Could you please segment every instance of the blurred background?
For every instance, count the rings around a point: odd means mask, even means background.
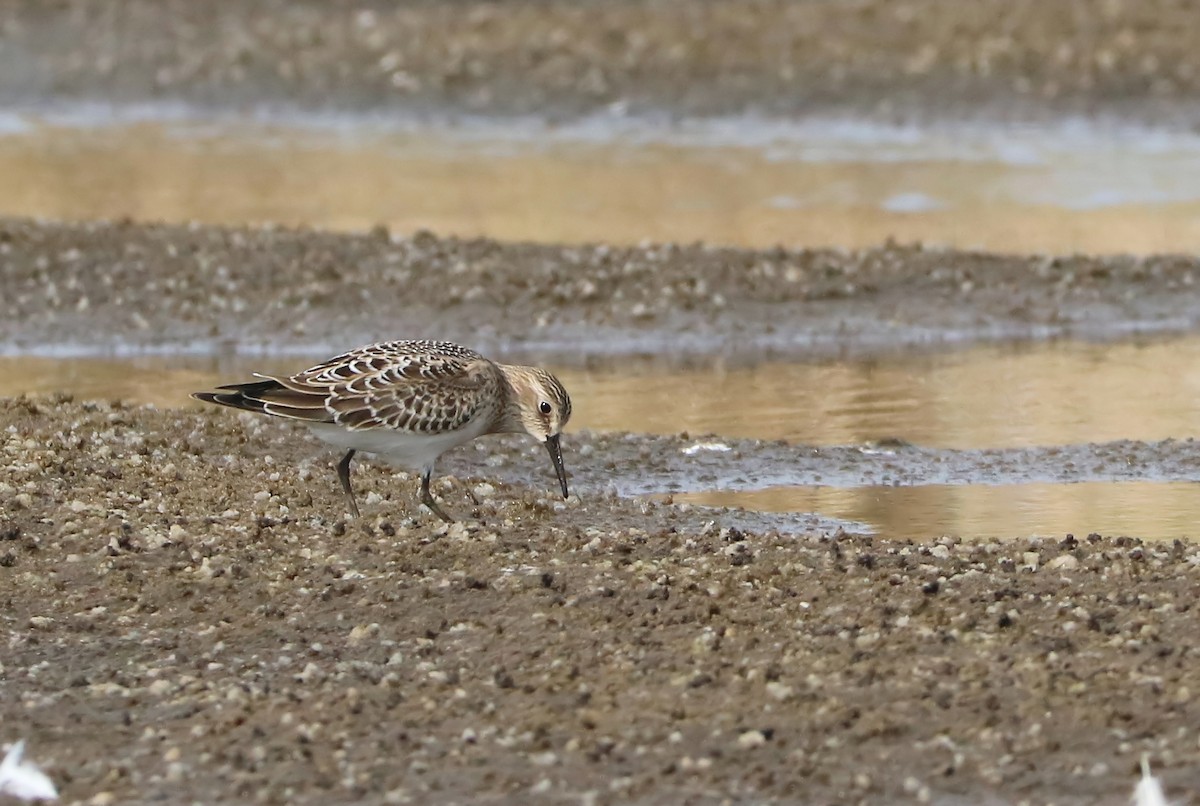
[[[0,3],[0,174],[5,177],[0,213],[54,217],[292,224],[360,231],[382,222],[396,230],[560,242],[706,241],[747,246],[872,246],[888,239],[1004,251],[1151,253],[1194,250],[1200,243],[1200,138],[1195,135],[1200,72],[1192,3],[1175,0],[1015,0],[733,0],[331,2],[135,0],[106,2]]]
[[[1194,4],[1177,0],[732,0],[459,0],[383,2],[125,0],[120,2],[0,2],[0,215],[53,219],[298,226],[364,233],[381,224],[396,238],[416,233],[567,244],[713,243],[760,249],[872,248],[895,243],[1018,254],[1146,255],[1194,252],[1200,244],[1200,44]],[[1166,339],[1115,333],[1097,343],[1041,342],[862,355],[794,354],[782,360],[673,359],[668,349],[637,357],[608,355],[601,339],[589,356],[555,359],[577,397],[578,428],[706,433],[837,445],[891,438],[955,451],[1190,435],[1198,418],[1200,341],[1186,334]],[[889,490],[773,489],[745,497],[701,491],[695,500],[783,511],[825,509],[892,533],[1039,533],[1139,527],[1155,536],[1178,536],[1200,516],[1179,478],[1110,489],[1031,485],[927,490],[905,496]],[[182,392],[250,365],[227,357],[63,357],[47,344],[38,356],[9,354],[1,394],[63,389],[176,405]],[[704,394],[671,395],[681,384]]]

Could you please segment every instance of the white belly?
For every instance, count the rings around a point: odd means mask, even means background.
[[[412,471],[419,471],[431,466],[442,453],[482,435],[486,430],[483,422],[469,422],[464,428],[453,431],[434,434],[424,434],[384,429],[350,430],[333,424],[308,424],[314,435],[326,442],[343,449],[367,452],[377,454],[393,464]]]

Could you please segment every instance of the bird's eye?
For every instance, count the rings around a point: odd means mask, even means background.
[[[552,407],[550,403],[546,401],[542,401],[539,406],[540,412],[544,415],[549,415],[552,411]]]

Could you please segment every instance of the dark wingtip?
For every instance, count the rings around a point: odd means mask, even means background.
[[[240,392],[218,392],[196,392],[189,395],[194,399],[209,403],[243,410],[260,412],[264,409],[261,401],[251,398]]]
[[[191,393],[190,397],[204,402],[233,407],[241,407],[245,404],[245,399],[243,395],[234,393],[210,392],[197,392]]]
[[[264,411],[264,402],[257,396],[279,387],[278,382],[272,379],[247,383],[218,386],[215,391],[205,391],[192,393],[190,397],[205,402],[249,411],[260,412]]]

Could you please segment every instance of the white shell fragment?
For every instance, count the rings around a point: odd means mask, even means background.
[[[49,778],[31,762],[23,762],[24,740],[14,743],[0,765],[0,795],[7,795],[24,800],[57,800],[58,796],[57,790]]]

